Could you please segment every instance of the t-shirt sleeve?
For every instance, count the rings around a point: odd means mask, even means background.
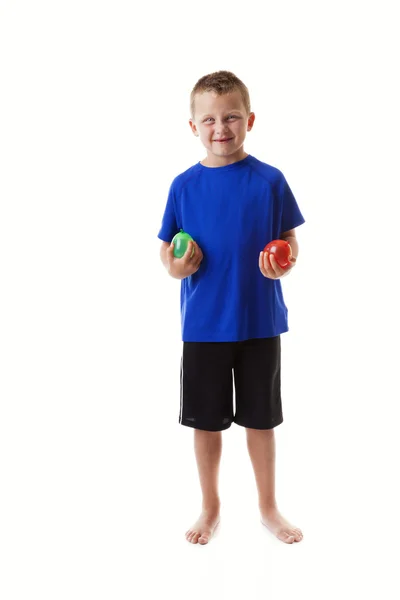
[[[305,220],[300,210],[296,200],[283,174],[280,183],[279,192],[281,204],[281,212],[280,233],[282,233],[297,227],[305,222]]]
[[[170,242],[174,236],[179,230],[177,223],[176,214],[176,210],[174,193],[173,184],[171,184],[169,191],[166,205],[164,213],[162,220],[161,228],[158,234],[158,238],[163,241]]]

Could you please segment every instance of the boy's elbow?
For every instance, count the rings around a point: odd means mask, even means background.
[[[160,256],[162,257],[166,252],[170,245],[168,242],[163,241],[160,248]]]
[[[170,245],[168,242],[163,241],[160,248],[160,258],[164,266],[167,266],[167,251]]]

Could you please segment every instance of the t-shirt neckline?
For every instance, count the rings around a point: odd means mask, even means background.
[[[248,163],[252,155],[248,154],[245,158],[230,164],[218,167],[209,167],[202,165],[200,161],[197,164],[198,168],[205,172],[225,172],[231,170],[237,169],[243,166]]]

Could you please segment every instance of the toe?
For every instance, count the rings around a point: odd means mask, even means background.
[[[286,540],[285,539],[286,543],[292,544],[294,542],[295,538],[293,535],[288,535],[287,539]]]
[[[200,536],[200,535],[201,534],[196,532],[192,538],[192,540],[191,540],[193,544],[199,543],[198,542],[198,540]]]
[[[278,533],[278,538],[282,541],[286,543],[290,543],[290,544],[294,542],[294,535],[285,531],[281,531],[283,532]]]
[[[295,541],[301,541],[303,537],[302,531],[297,528],[295,528],[292,533],[294,535],[295,539]]]

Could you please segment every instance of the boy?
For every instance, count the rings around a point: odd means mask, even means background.
[[[205,544],[210,540],[219,522],[220,501],[218,490],[218,476],[222,445],[222,432],[234,422],[246,429],[247,444],[257,484],[261,522],[284,543],[301,542],[302,532],[284,519],[278,510],[275,498],[275,451],[274,428],[283,422],[280,389],[280,334],[288,331],[287,310],[283,300],[280,278],[289,274],[296,262],[299,250],[294,229],[305,221],[282,172],[245,153],[243,146],[246,134],[253,127],[255,115],[250,109],[249,93],[242,81],[226,70],[203,76],[192,90],[190,128],[206,148],[207,157],[176,177],[171,184],[159,236],[162,241],[160,256],[170,276],[181,280],[181,306],[183,350],[181,364],[181,393],[179,423],[194,428],[195,451],[202,493],[202,511],[198,521],[185,533],[188,542]],[[261,251],[268,242],[278,238],[288,240],[293,256],[287,269],[282,269],[274,258]],[[181,228],[194,238],[182,259],[174,258],[172,238]],[[234,376],[236,411],[234,415],[232,372]]]

